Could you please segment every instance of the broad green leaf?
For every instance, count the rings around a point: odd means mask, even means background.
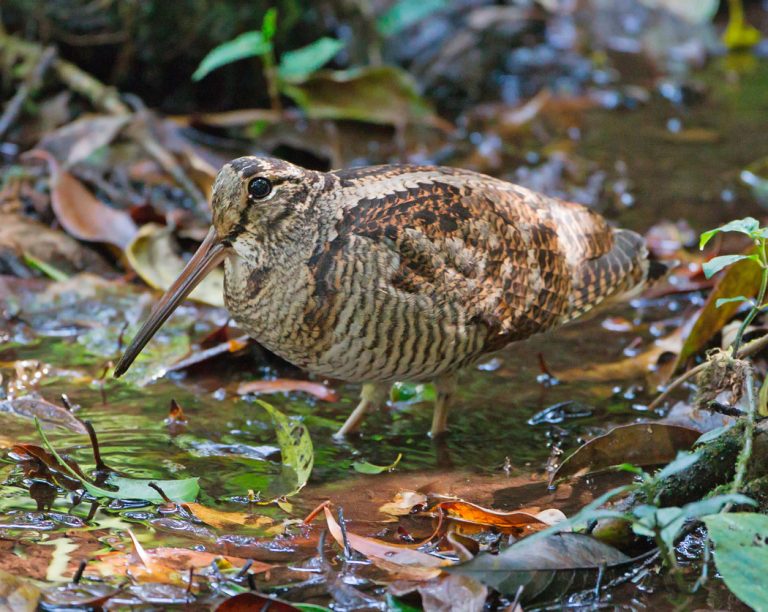
[[[447,0],[398,0],[383,14],[376,21],[376,26],[380,34],[385,37],[392,36],[417,23],[433,13],[447,6]]]
[[[710,294],[693,326],[687,335],[675,366],[675,370],[682,366],[687,360],[704,348],[713,336],[727,323],[740,307],[736,301],[717,307],[717,300],[721,298],[728,298],[735,295],[743,295],[747,297],[755,296],[759,287],[762,269],[752,258],[737,262],[726,270]]]
[[[556,598],[573,591],[593,587],[602,571],[627,567],[633,561],[618,550],[588,535],[572,533],[560,533],[534,540],[526,537],[496,554],[482,552],[468,562],[443,568],[444,572],[467,576],[492,587],[503,594],[515,596],[519,588],[523,587],[524,602],[544,598]]]
[[[732,303],[751,302],[751,300],[744,296],[735,296],[737,297],[723,298],[718,298],[715,303],[715,307],[718,308],[726,304]]]
[[[271,7],[266,11],[262,21],[261,32],[265,41],[270,42],[275,36],[277,28],[277,19],[278,13],[276,7]]]
[[[703,248],[711,239],[715,235],[722,232],[739,232],[751,236],[755,234],[760,229],[760,222],[756,219],[751,217],[747,217],[742,219],[732,221],[718,228],[702,233],[700,239],[700,248]]]
[[[281,86],[281,92],[295,101],[308,117],[315,119],[354,120],[387,125],[400,125],[418,122],[432,124],[438,122],[430,105],[419,93],[413,78],[405,71],[394,66],[380,66],[351,69],[344,71],[319,71],[300,84],[283,82]]]
[[[355,462],[351,465],[355,471],[365,474],[378,474],[394,470],[402,458],[402,453],[398,453],[398,456],[392,464],[385,466],[380,466],[372,464],[368,462]]]
[[[737,254],[735,255],[728,255],[716,257],[702,264],[702,269],[706,278],[709,279],[724,268],[737,262],[756,257],[748,255]]]
[[[150,287],[166,291],[184,270],[185,263],[175,250],[175,239],[171,228],[152,223],[148,223],[142,226],[138,233],[126,248],[125,256],[133,269]],[[223,307],[224,279],[223,269],[217,268],[210,271],[190,294],[189,299],[214,306]]]
[[[259,31],[251,31],[240,35],[235,38],[216,47],[205,56],[192,76],[192,80],[199,81],[213,71],[221,67],[242,59],[263,55],[271,51],[272,47],[271,42]]]
[[[738,598],[753,609],[761,611],[768,610],[768,582],[765,578],[765,573],[768,566],[768,516],[755,513],[734,513],[730,514],[715,514],[703,518],[711,540],[715,543],[714,558],[717,569],[728,587]]]
[[[413,606],[392,595],[391,593],[387,593],[386,598],[387,610],[391,612],[421,612],[422,608]]]
[[[280,448],[283,466],[288,469],[289,474],[283,474],[282,482],[271,485],[269,493],[270,497],[275,498],[296,495],[306,484],[313,468],[314,456],[313,445],[308,431],[304,424],[291,419],[263,400],[256,399],[256,403],[269,413],[275,428],[278,444]]]
[[[658,480],[666,478],[683,471],[693,465],[701,458],[701,454],[696,452],[697,453],[680,452],[675,459],[653,476]]]
[[[704,433],[696,440],[695,445],[696,446],[708,443],[720,437],[720,436],[734,427],[735,423],[730,424],[726,425],[716,428]]]
[[[296,83],[304,80],[335,57],[345,45],[343,41],[328,37],[323,37],[310,44],[295,50],[286,52],[281,55],[278,67],[278,74],[281,79]]]
[[[84,479],[67,464],[58,454],[43,431],[38,420],[36,419],[36,426],[46,448],[72,477],[78,480],[89,493],[95,497],[104,497],[114,499],[136,499],[143,500],[153,503],[160,503],[164,501],[160,493],[148,485],[153,483],[160,487],[169,499],[176,502],[191,502],[196,499],[200,489],[197,477],[193,478],[174,480],[166,480],[132,479],[118,476],[111,474],[108,478],[106,484],[116,486],[118,490],[112,490],[100,487]]]

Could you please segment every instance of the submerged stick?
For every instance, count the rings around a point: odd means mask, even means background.
[[[11,126],[17,119],[27,98],[39,87],[46,73],[51,66],[57,54],[55,47],[47,47],[40,56],[37,62],[9,102],[0,118],[0,138],[4,137],[6,133]]]

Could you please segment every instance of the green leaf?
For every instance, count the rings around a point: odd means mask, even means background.
[[[700,239],[700,249],[704,247],[715,235],[721,232],[739,232],[753,237],[760,230],[760,225],[757,219],[750,217],[732,221],[718,228],[702,233]]]
[[[422,20],[431,14],[447,6],[447,0],[398,0],[383,14],[376,21],[376,26],[380,34],[385,37],[392,36],[402,31],[408,27]]]
[[[750,259],[755,259],[755,256],[739,254],[737,255],[728,255],[716,257],[702,264],[702,269],[706,278],[708,279],[724,268],[739,261]]]
[[[68,279],[69,275],[55,267],[55,266],[40,259],[25,251],[23,254],[24,261],[31,267],[38,270],[53,280],[58,281],[64,281]]]
[[[278,15],[277,8],[273,7],[266,11],[262,23],[261,32],[265,41],[269,42],[275,37],[277,26],[277,17]]]
[[[263,55],[270,52],[272,48],[271,42],[259,31],[251,31],[240,35],[230,41],[223,43],[212,50],[205,56],[192,76],[192,80],[199,81],[213,71],[221,67],[242,59]]]
[[[701,452],[689,453],[684,451],[678,453],[677,457],[654,476],[655,480],[661,480],[683,471],[697,462],[701,457]]]
[[[429,383],[396,382],[392,386],[390,393],[391,400],[398,403],[401,402],[415,403],[428,402],[434,402],[436,398],[436,391],[433,384]]]
[[[716,439],[726,432],[734,427],[735,423],[732,423],[716,428],[704,433],[696,440],[695,445],[696,446],[708,443]]]
[[[751,302],[751,300],[744,296],[735,296],[737,297],[722,298],[718,298],[715,303],[715,307],[718,308],[726,304],[738,302]]]
[[[256,403],[269,413],[275,428],[283,466],[287,468],[289,473],[284,475],[280,482],[270,488],[269,494],[272,498],[296,495],[306,484],[313,468],[314,456],[313,445],[308,431],[304,424],[291,419],[263,400],[256,399]]]
[[[707,516],[703,519],[708,531],[710,539],[715,543],[714,558],[717,569],[728,587],[738,598],[753,609],[763,611],[768,610],[768,583],[765,579],[765,572],[768,565],[768,516],[754,513],[733,513]]]
[[[387,610],[391,612],[421,612],[422,608],[413,606],[392,595],[391,593],[387,593],[386,598]]]
[[[116,486],[117,490],[104,489],[84,479],[67,464],[58,454],[41,428],[39,420],[35,419],[36,425],[45,447],[71,476],[81,482],[86,491],[95,497],[104,497],[114,499],[136,499],[143,500],[153,503],[160,503],[164,501],[160,493],[148,485],[153,483],[160,487],[169,499],[176,502],[191,502],[196,499],[200,489],[197,478],[174,480],[134,479],[121,477],[111,473],[105,484]]]
[[[281,92],[296,102],[308,117],[315,119],[354,120],[386,125],[400,125],[418,122],[430,124],[436,123],[436,118],[429,103],[420,95],[413,79],[407,72],[394,66],[380,66],[351,69],[344,71],[319,71],[300,84],[285,82],[281,83]]]
[[[368,462],[355,462],[351,465],[355,471],[365,474],[378,474],[394,470],[402,458],[402,453],[398,453],[398,456],[392,464],[385,466],[380,466],[372,464]]]
[[[306,46],[282,54],[278,67],[278,74],[281,79],[295,83],[300,83],[336,56],[346,44],[342,40],[328,37],[323,37]]]

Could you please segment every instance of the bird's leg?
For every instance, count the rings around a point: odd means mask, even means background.
[[[436,390],[436,398],[430,435],[434,438],[446,432],[447,428],[447,423],[448,411],[453,399],[457,384],[456,376],[453,374],[443,376],[434,381],[434,385]]]
[[[385,404],[389,394],[390,384],[374,383],[365,383],[362,387],[359,404],[350,415],[334,437],[341,438],[352,432],[357,431],[367,412],[380,408]]]

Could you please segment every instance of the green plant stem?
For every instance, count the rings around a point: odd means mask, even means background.
[[[765,256],[764,252],[765,246],[761,246],[761,261],[762,271],[761,284],[755,304],[743,321],[738,330],[732,345],[733,349],[733,354],[737,355],[742,339],[743,335],[749,325],[761,311],[761,307],[757,305],[763,303],[768,287],[768,265],[765,261]]]
[[[268,93],[270,100],[270,106],[273,111],[280,112],[282,109],[279,92],[279,77],[277,71],[274,50],[273,48],[262,56],[262,60],[264,65],[264,74],[267,84]]]
[[[749,462],[752,452],[755,423],[755,417],[757,410],[754,388],[753,370],[750,364],[747,370],[745,381],[747,401],[747,410],[744,418],[745,422],[743,443],[741,451],[737,459],[735,474],[731,487],[731,493],[738,493],[743,488]]]

